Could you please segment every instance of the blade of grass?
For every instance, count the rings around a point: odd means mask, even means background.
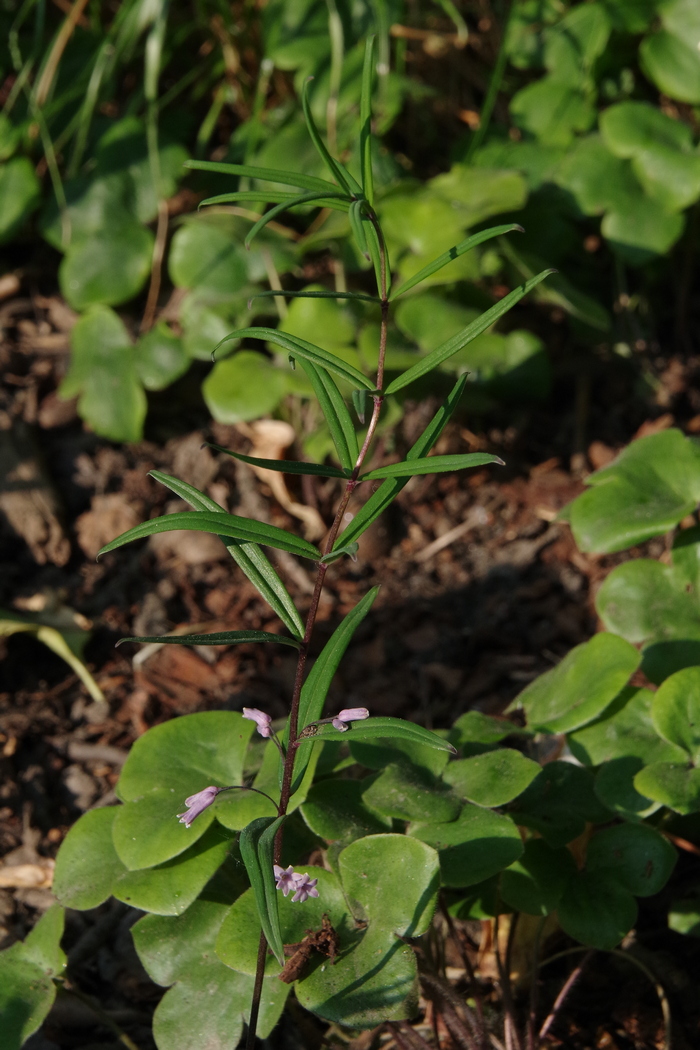
[[[316,126],[311,110],[308,95],[308,83],[312,78],[307,78],[302,91],[302,107],[309,134],[320,156],[337,182],[350,197],[362,196],[362,189],[349,172],[337,161],[331,155],[325,145]]]
[[[372,207],[374,196],[371,145],[372,138],[371,129],[371,110],[373,75],[374,71],[373,60],[375,36],[371,34],[366,41],[362,78],[360,113],[360,151],[362,184],[364,196]]]

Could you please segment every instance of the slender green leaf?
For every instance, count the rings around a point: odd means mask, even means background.
[[[288,204],[297,200],[298,195],[294,193],[288,193],[281,191],[271,191],[266,189],[259,191],[236,191],[211,197],[201,201],[198,207],[202,208],[206,206],[222,205],[239,202],[244,203],[248,202],[255,203],[265,202],[276,204]],[[318,206],[346,212],[349,210],[349,203],[346,199],[339,196],[327,196],[319,197],[316,191],[315,198]]]
[[[339,536],[334,546],[342,546],[357,539],[380,515],[393,501],[401,490],[408,483],[408,478],[391,478],[384,481],[360,509],[348,526]],[[406,457],[407,461],[424,457],[436,443],[456,408],[468,379],[467,374],[460,376],[448,397],[424,432],[408,452]]]
[[[364,388],[363,390],[352,390],[352,399],[356,414],[360,423],[364,424],[366,415],[367,397],[367,392]]]
[[[382,288],[382,278],[381,249],[378,232],[373,223],[370,223],[367,233],[367,241],[370,255],[375,273],[375,278],[378,290],[381,296]],[[385,243],[384,248],[386,293],[389,297],[391,286],[391,272],[389,263],[388,252]]]
[[[257,234],[272,220],[285,211],[294,206],[304,204],[319,203],[318,193],[312,190],[311,192],[295,196],[291,201],[287,201],[277,204],[262,216],[251,228],[246,236],[244,243],[246,248],[249,248],[252,241]],[[340,198],[344,195],[338,193],[333,196]]]
[[[369,260],[370,258],[363,222],[362,209],[363,201],[357,200],[352,203],[349,209],[349,219],[352,232],[360,252]]]
[[[352,471],[359,455],[357,438],[352,418],[341,394],[333,378],[324,368],[320,368],[308,361],[301,360],[301,364],[311,382],[327,423],[341,463],[344,469]]]
[[[144,643],[163,643],[191,645],[221,645],[240,644],[254,642],[274,642],[299,648],[299,640],[270,632],[252,630],[248,631],[219,632],[203,634],[194,634],[127,637],[119,639],[117,646],[125,642]]]
[[[300,639],[304,636],[304,624],[296,607],[284,584],[267,558],[257,544],[240,542],[229,543],[222,537],[230,555],[265,600],[294,636]],[[219,511],[223,509],[213,499],[187,483],[158,471],[154,470],[149,474],[191,505],[197,511]]]
[[[352,542],[342,547],[340,547],[324,555],[321,559],[322,564],[329,564],[344,556],[348,556],[356,560],[356,556],[360,545],[356,542]]]
[[[327,466],[323,464],[309,463],[301,461],[274,460],[248,456],[225,448],[216,444],[207,442],[208,447],[231,456],[241,461],[260,468],[296,475],[308,475],[339,478],[349,477],[350,471],[344,471],[332,466]]]
[[[429,354],[421,361],[395,379],[386,389],[387,395],[398,391],[439,366],[485,331],[545,278],[556,271],[552,269],[546,269],[510,293],[452,338]]]
[[[399,477],[405,477],[459,470],[494,463],[505,465],[503,460],[499,457],[491,454],[481,453],[471,453],[428,457],[391,464],[371,471],[360,477],[360,481]]]
[[[219,511],[218,513],[204,511],[197,513],[186,511],[156,518],[128,530],[103,547],[98,553],[98,557],[134,540],[169,531],[181,530],[208,532],[250,542],[259,543],[315,560],[321,557],[320,551],[311,544],[278,527]]]
[[[360,150],[362,182],[364,195],[371,206],[373,203],[373,176],[371,150],[372,133],[371,126],[371,107],[374,65],[373,58],[375,36],[371,35],[367,38],[365,50],[362,78],[360,113]]]
[[[315,298],[344,299],[366,301],[379,304],[381,300],[374,296],[358,292],[345,292],[325,290],[323,291],[294,291],[282,289],[268,289],[255,294],[251,296],[249,301],[263,297],[281,296],[291,298]]]
[[[325,180],[316,177],[293,172],[250,165],[194,160],[187,160],[184,166],[191,169],[201,170],[241,176],[279,183],[322,192],[330,191],[334,194],[337,190],[337,186]]]
[[[320,156],[339,185],[352,197],[362,193],[361,188],[346,169],[330,155],[321,137],[312,115],[308,95],[308,86],[309,80],[314,78],[308,78],[304,84],[302,92],[302,104],[304,116],[310,136]]]
[[[523,227],[517,224],[500,225],[477,233],[467,238],[434,259],[405,282],[388,297],[393,300],[404,294],[452,261],[484,242],[493,238],[513,231],[524,232]]]
[[[374,586],[346,616],[334,632],[317,659],[302,688],[300,699],[298,724],[301,729],[320,718],[331,683],[340,662],[356,630],[369,611],[378,593],[379,588]],[[299,745],[295,762],[294,791],[301,781],[312,753],[313,742]],[[284,736],[288,739],[288,733]]]
[[[241,831],[239,841],[240,850],[251,884],[263,932],[268,944],[280,965],[284,966],[284,952],[273,866],[274,843],[275,835],[286,817],[282,816],[277,818],[265,817],[257,818]]]
[[[447,740],[420,726],[402,719],[387,717],[376,717],[354,722],[344,731],[336,730],[331,723],[320,725],[308,725],[300,735],[306,740],[349,740],[358,741],[382,738],[396,738],[410,741],[439,750],[457,754],[456,749]]]
[[[292,356],[302,358],[337,374],[348,383],[374,390],[374,384],[356,368],[327,351],[306,341],[276,329],[261,327],[251,327],[237,330],[229,334],[214,348],[214,352],[226,342],[246,338],[255,338],[267,341],[280,346]]]

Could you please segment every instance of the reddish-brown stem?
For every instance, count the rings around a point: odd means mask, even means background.
[[[365,438],[352,473],[347,482],[323,548],[324,556],[331,552],[337,538],[350,499],[358,483],[359,474],[376,431],[384,399],[382,392],[387,337],[388,311],[386,253],[382,233],[373,212],[370,217],[377,231],[380,248],[380,283],[381,317],[377,378],[377,389],[373,397],[373,410]],[[299,733],[299,708],[309,647],[317,615],[328,564],[319,560],[314,588],[306,620],[304,636],[300,644],[290,709],[287,748],[277,815],[285,816],[290,801],[296,752],[296,743]],[[261,934],[246,1050],[254,1050],[257,1021],[267,949],[267,942]],[[274,864],[280,864],[283,838],[283,824],[277,832],[274,845]]]

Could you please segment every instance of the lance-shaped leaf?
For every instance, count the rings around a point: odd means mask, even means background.
[[[395,300],[450,263],[475,247],[493,238],[513,231],[524,232],[523,227],[514,223],[502,225],[485,230],[472,235],[446,251],[434,259],[405,282],[389,296],[389,300]]]
[[[252,241],[257,234],[261,230],[272,220],[293,206],[313,203],[320,204],[317,191],[310,192],[293,197],[291,201],[287,201],[277,204],[267,212],[255,223],[246,236],[244,243],[246,248],[249,248]],[[339,199],[344,196],[340,193],[331,195]]]
[[[249,877],[262,929],[268,944],[280,965],[284,966],[284,950],[281,931],[278,902],[273,866],[274,844],[275,834],[286,818],[282,816],[277,818],[264,817],[255,819],[241,832],[239,842],[241,855]]]
[[[191,169],[235,175],[314,190],[333,193],[337,192],[337,186],[323,179],[299,173],[251,165],[194,160],[187,160],[184,166]],[[257,199],[262,199],[260,193]]]
[[[363,225],[362,207],[363,203],[360,199],[351,204],[348,213],[351,229],[356,242],[361,254],[369,260],[369,254],[366,235]]]
[[[317,721],[321,717],[330,685],[337,669],[356,630],[369,611],[379,591],[379,587],[373,587],[346,616],[334,632],[317,659],[304,684],[300,697],[298,726],[302,730],[310,723]],[[302,779],[311,756],[313,742],[299,744],[295,761],[293,790],[297,788]],[[288,733],[285,733],[285,743],[288,739]]]
[[[311,110],[308,95],[308,86],[309,80],[314,78],[308,78],[303,86],[302,95],[302,104],[303,112],[309,134],[320,156],[339,185],[351,196],[362,195],[362,189],[349,172],[337,161],[331,155],[325,145],[316,126]]]
[[[304,624],[284,584],[265,555],[257,545],[252,543],[228,543],[221,537],[233,559],[294,636],[300,639],[304,636]],[[149,472],[152,477],[169,488],[198,511],[218,511],[223,509],[213,499],[187,483],[158,471]]]
[[[552,268],[543,271],[507,295],[456,335],[429,354],[422,360],[390,383],[386,390],[387,394],[394,393],[435,369],[480,335],[506,313],[530,291],[549,275],[555,272]]]
[[[153,519],[133,528],[122,534],[106,545],[98,553],[98,557],[134,540],[169,531],[182,530],[210,532],[220,536],[225,536],[244,541],[264,544],[303,557],[318,560],[321,552],[311,544],[278,527],[223,512],[204,512],[195,513],[187,511]]]
[[[281,289],[267,289],[252,295],[249,300],[249,303],[258,298],[280,296],[290,298],[317,298],[342,299],[366,301],[374,303],[379,303],[382,301],[377,297],[365,293],[357,292],[323,290],[305,291],[296,291]]]
[[[241,202],[259,203],[264,202],[276,204],[289,204],[298,198],[298,194],[280,191],[271,191],[267,189],[258,191],[236,191],[207,198],[199,203],[199,207]],[[312,191],[318,207],[324,207],[347,212],[349,208],[349,201],[345,198],[331,195],[319,197],[318,191]]]
[[[408,483],[409,478],[390,478],[385,481],[360,509],[348,526],[337,539],[335,546],[343,546],[358,539],[363,533],[393,501],[401,490]],[[406,461],[423,458],[436,443],[456,408],[467,381],[467,375],[462,375],[457,381],[448,397],[426,429],[407,454]]]
[[[302,359],[301,364],[312,385],[327,423],[341,463],[346,470],[351,472],[357,460],[359,453],[357,438],[352,418],[338,387],[331,375],[323,368],[319,368],[310,362]]]
[[[362,78],[360,110],[360,154],[362,185],[365,197],[371,206],[374,198],[373,187],[373,176],[371,150],[372,133],[371,128],[371,107],[373,76],[373,57],[375,36],[371,35],[367,38],[365,50]]]
[[[233,331],[214,348],[214,352],[226,342],[246,338],[254,338],[266,341],[280,346],[292,356],[307,360],[318,366],[334,372],[347,382],[354,386],[358,385],[373,391],[375,385],[356,368],[327,351],[300,338],[275,329],[260,327],[251,327]]]
[[[290,638],[270,632],[251,630],[247,631],[218,632],[203,634],[195,634],[125,637],[118,640],[117,646],[125,642],[144,643],[199,645],[226,645],[256,642],[274,642],[298,648],[300,643],[298,639]]]
[[[456,749],[447,740],[420,726],[402,719],[387,717],[375,717],[351,723],[345,731],[336,730],[332,724],[309,725],[300,733],[300,738],[316,740],[350,740],[354,741],[371,740],[379,738],[395,738],[415,742],[435,749],[457,754]]]
[[[470,453],[419,458],[388,465],[371,471],[360,477],[360,481],[399,477],[405,477],[459,470],[494,463],[504,466],[504,461],[495,455],[483,453]]]
[[[292,461],[277,459],[267,459],[248,456],[225,448],[216,444],[207,442],[208,446],[218,451],[231,456],[245,463],[261,468],[289,474],[318,476],[340,478],[347,478],[350,474],[350,470],[344,471],[332,466],[300,461]]]
[[[375,272],[375,276],[377,287],[381,295],[382,289],[382,245],[380,245],[379,234],[374,224],[370,223],[367,230],[367,241],[369,252]],[[386,284],[386,295],[389,296],[391,288],[391,272],[387,247],[385,243],[383,244],[384,266],[384,280]]]

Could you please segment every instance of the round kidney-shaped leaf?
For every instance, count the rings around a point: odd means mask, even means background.
[[[177,818],[185,810],[183,793],[172,787],[155,788],[138,798],[128,801],[117,809],[113,827],[113,842],[119,858],[130,871],[153,867],[181,854],[200,839],[214,819],[211,807],[199,815],[189,828]]]
[[[632,758],[640,759],[640,765],[658,761],[683,761],[685,755],[681,749],[659,738],[652,721],[651,711],[654,694],[648,689],[630,687],[624,689],[596,721],[568,736],[568,742],[574,756],[585,765],[594,766]]]
[[[409,827],[409,834],[437,849],[439,854],[443,885],[450,887],[465,887],[481,882],[512,864],[523,853],[523,845],[516,826],[510,818],[467,803],[457,820],[440,824],[414,824]]]
[[[523,792],[540,772],[539,764],[527,758],[520,752],[513,749],[503,748],[480,755],[450,763],[442,777],[462,797],[483,806],[494,807],[503,805],[511,801]]]
[[[87,910],[98,906],[110,897],[114,881],[127,870],[117,854],[113,843],[112,830],[118,807],[109,806],[88,811],[71,827],[59,850],[54,874],[53,891],[58,900],[65,906],[80,910]]]
[[[247,281],[246,265],[242,253],[242,248],[226,231],[219,228],[208,218],[196,218],[184,224],[173,237],[169,258],[169,270],[171,279],[176,286],[190,289],[199,288],[225,295],[231,295],[243,287]]]
[[[634,787],[642,795],[667,806],[680,814],[688,814],[700,811],[700,770],[687,763],[657,762],[647,766],[634,776]]]
[[[586,870],[617,881],[627,890],[637,896],[650,896],[660,891],[669,879],[677,860],[676,850],[659,832],[647,825],[627,823],[618,826],[607,828],[595,834],[588,845],[586,856]]]
[[[575,873],[569,882],[559,903],[557,913],[563,930],[580,943],[603,950],[613,949],[633,927],[637,917],[637,906],[633,895],[614,879],[605,877],[604,873],[584,871]]]
[[[29,159],[25,157],[17,157],[0,166],[0,244],[10,240],[40,202],[41,186]]]
[[[595,785],[595,792],[600,801],[611,811],[626,820],[641,821],[656,811],[661,805],[640,794],[634,786],[635,776],[645,767],[642,759],[633,755],[613,759],[602,764],[596,776]]]
[[[362,794],[367,806],[388,817],[404,820],[431,821],[450,821],[456,817],[460,809],[460,802],[442,782],[438,781],[427,772],[409,762],[390,763],[384,771],[371,781]]]
[[[287,374],[262,354],[248,350],[241,350],[232,356],[217,362],[202,384],[202,391],[207,407],[217,422],[231,424],[254,419],[270,414],[277,406],[289,387]]]
[[[150,272],[153,250],[153,236],[150,231],[134,222],[110,224],[98,233],[71,243],[59,269],[59,280],[62,292],[70,305],[79,311],[95,304],[118,305],[134,297],[142,288]]]
[[[682,748],[696,761],[700,758],[700,667],[690,667],[679,671],[667,678],[659,688],[655,695],[652,707],[652,718],[657,732],[668,742]]]
[[[546,916],[556,907],[570,878],[577,869],[570,851],[566,849],[553,849],[540,839],[531,839],[526,842],[523,855],[500,875],[500,893],[502,900],[516,910],[532,915]]]
[[[362,781],[330,779],[314,785],[310,790],[301,811],[305,821],[313,832],[329,842],[338,842],[346,845],[358,838],[387,831],[391,828],[391,818],[371,809],[362,797],[367,788],[367,783]]]

